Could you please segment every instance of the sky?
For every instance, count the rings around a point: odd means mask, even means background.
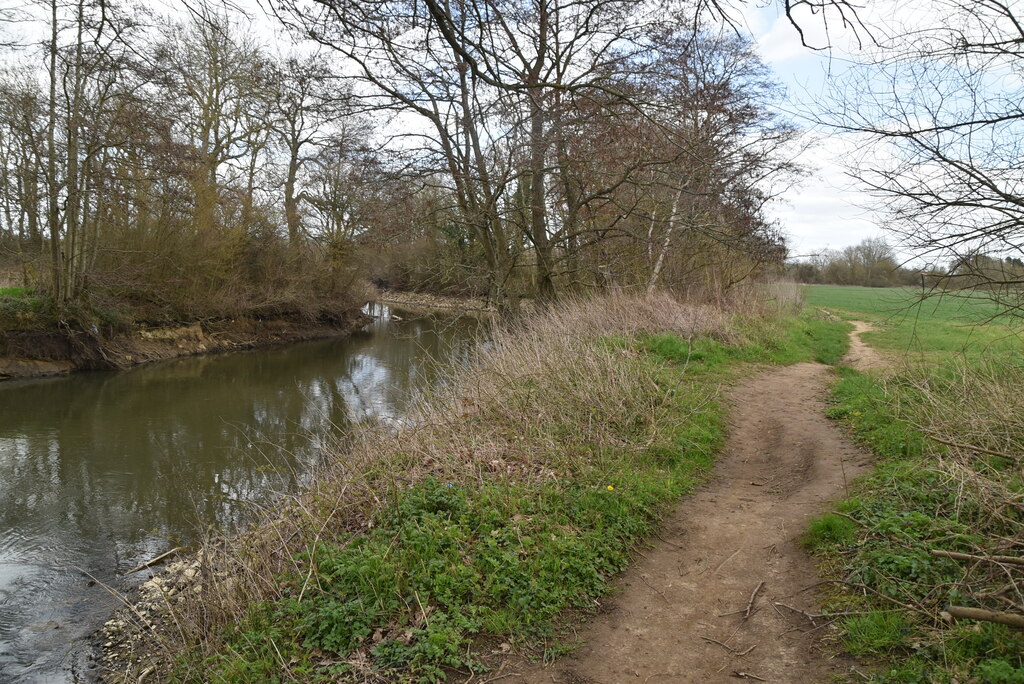
[[[885,233],[871,210],[872,200],[847,174],[842,162],[850,153],[855,143],[837,134],[821,130],[808,133],[816,143],[797,159],[810,168],[811,175],[790,191],[784,200],[773,205],[769,214],[780,222],[793,258],[811,255],[825,249],[837,249],[856,244],[869,237],[884,237]],[[830,51],[815,51],[802,45],[799,34],[782,12],[781,3],[771,3],[765,8],[752,3],[746,6],[742,20],[753,39],[762,59],[774,72],[778,81],[786,88],[788,97],[781,106],[801,129],[808,125],[799,115],[822,100],[829,73],[841,69],[845,57],[856,50],[850,35],[832,35],[831,44],[838,46]],[[810,45],[825,45],[828,39],[822,34],[820,17],[810,17],[803,24]]]

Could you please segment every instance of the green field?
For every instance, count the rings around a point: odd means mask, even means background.
[[[911,360],[939,360],[955,355],[964,355],[972,359],[985,356],[1022,357],[1024,325],[1011,319],[998,317],[999,309],[986,298],[978,296],[956,296],[937,294],[923,297],[921,290],[909,288],[875,288],[844,286],[808,286],[804,289],[807,306],[826,308],[844,318],[864,320],[875,325],[879,331],[863,335],[864,341],[878,348]]]

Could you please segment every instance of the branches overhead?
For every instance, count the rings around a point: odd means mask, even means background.
[[[932,0],[924,11],[914,15],[914,25],[885,45],[873,50],[867,63],[851,70],[832,92],[834,111],[821,117],[826,124],[866,141],[852,171],[886,207],[889,227],[915,255],[950,264],[946,286],[984,291],[1011,310],[1021,305],[1016,268],[1010,261],[1024,257],[1024,171],[1019,163],[1024,151],[1024,83],[1019,76],[1024,54],[1024,28],[1016,7],[996,0]],[[1010,269],[972,268],[980,258],[1012,265]],[[958,277],[970,269],[971,278]]]

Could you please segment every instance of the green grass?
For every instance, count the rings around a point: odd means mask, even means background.
[[[831,546],[850,544],[854,540],[857,525],[849,519],[832,513],[827,513],[812,521],[802,541],[807,548],[820,552],[826,551]]]
[[[867,320],[880,330],[863,335],[864,341],[880,349],[895,353],[899,357],[914,360],[940,360],[954,354],[961,354],[974,358],[992,354],[1011,356],[1018,360],[1024,359],[1020,322],[1009,319],[991,320],[999,311],[993,303],[980,296],[958,295],[937,295],[921,298],[921,291],[910,288],[875,288],[840,286],[807,286],[804,291],[807,306],[827,308],[846,318]]]
[[[815,318],[789,322],[783,342],[752,342],[731,346],[704,336],[688,341],[674,334],[644,334],[631,338],[615,336],[592,340],[593,349],[610,355],[628,376],[649,378],[630,399],[651,407],[631,417],[627,406],[600,442],[568,440],[568,453],[522,455],[557,474],[547,478],[429,476],[406,487],[374,515],[373,524],[353,537],[325,538],[294,559],[304,571],[278,573],[276,597],[251,604],[240,620],[222,625],[214,647],[183,654],[173,679],[206,682],[325,681],[367,675],[352,662],[369,663],[374,676],[390,681],[440,681],[455,671],[465,674],[486,668],[478,646],[481,639],[497,638],[528,648],[542,644],[545,656],[571,649],[572,637],[558,629],[573,611],[591,611],[595,598],[609,592],[611,579],[630,563],[635,546],[653,532],[669,508],[706,477],[726,433],[725,408],[716,391],[718,384],[746,372],[750,364],[839,357],[847,324]],[[556,392],[547,386],[579,361],[563,358],[564,369],[547,372],[505,389],[490,401],[506,412],[538,395],[572,403],[565,391],[584,392],[575,413],[529,420],[541,443],[561,444],[591,421],[610,422],[593,411],[591,377]],[[467,436],[502,427],[504,418],[481,411],[466,414]]]
[[[44,297],[25,287],[5,287],[0,289],[0,330],[9,329],[34,328],[45,324],[48,307],[48,300]]]
[[[904,616],[900,613],[892,611],[874,611],[863,615],[849,617],[844,620],[845,633],[844,642],[848,651],[855,655],[886,655],[903,644],[908,627]]]
[[[1024,634],[994,623],[946,622],[935,617],[948,605],[975,605],[986,592],[998,591],[1005,582],[981,568],[931,554],[934,548],[978,554],[997,553],[1007,539],[1019,539],[1024,518],[1010,507],[997,516],[983,496],[1024,491],[1020,473],[1005,458],[973,456],[970,464],[979,470],[964,483],[951,468],[946,447],[928,438],[925,429],[953,435],[954,441],[975,442],[1000,437],[1000,445],[1021,443],[1018,424],[1001,416],[1015,414],[1014,409],[999,409],[1010,397],[1019,396],[1021,351],[1013,323],[987,322],[994,310],[985,299],[939,299],[916,302],[913,290],[810,286],[806,291],[808,305],[829,309],[845,318],[872,321],[881,331],[864,335],[866,342],[915,362],[883,376],[839,368],[828,415],[845,423],[859,441],[878,455],[877,469],[853,485],[853,496],[835,507],[851,519],[829,513],[811,523],[804,541],[820,557],[824,573],[853,587],[866,586],[880,594],[852,590],[836,596],[836,608],[865,612],[842,620],[843,644],[846,650],[875,664],[872,682],[1013,682],[1024,676]],[[900,603],[920,606],[920,612],[901,609]]]

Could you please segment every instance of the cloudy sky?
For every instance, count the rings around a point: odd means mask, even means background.
[[[785,202],[776,204],[772,211],[788,236],[792,254],[797,257],[813,253],[825,248],[836,249],[855,244],[868,237],[885,235],[870,210],[871,201],[845,173],[841,160],[850,155],[854,142],[821,130],[811,133],[817,144],[800,158],[812,171],[812,175],[789,193]],[[809,17],[803,24],[809,44],[822,46],[831,42],[836,48],[829,51],[815,51],[803,46],[798,33],[776,4],[765,7],[748,6],[743,19],[763,59],[774,71],[778,80],[786,87],[789,97],[785,107],[801,128],[808,123],[799,119],[800,114],[822,99],[830,74],[842,69],[845,58],[854,51],[853,36],[833,33],[830,39],[823,34],[820,18]]]

